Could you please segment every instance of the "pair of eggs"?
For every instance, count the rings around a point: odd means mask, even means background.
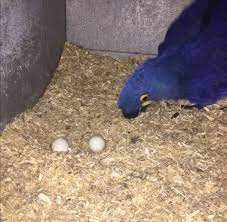
[[[90,149],[94,152],[98,152],[102,151],[105,147],[105,141],[103,137],[101,136],[95,135],[97,136],[92,136],[89,140],[88,144]],[[69,144],[67,140],[62,137],[56,139],[52,142],[51,147],[53,152],[68,152],[69,150]]]

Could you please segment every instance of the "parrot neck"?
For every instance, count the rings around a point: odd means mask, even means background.
[[[187,68],[187,63],[185,57],[182,53],[178,51],[179,52],[173,51],[175,52],[167,52],[167,53],[163,55],[163,54],[159,57],[157,59],[156,65],[157,71],[153,81],[154,81],[158,99],[182,99],[184,96],[184,81],[186,73]]]

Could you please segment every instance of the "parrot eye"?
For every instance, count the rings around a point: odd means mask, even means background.
[[[145,93],[147,94],[143,94],[140,98],[140,100],[142,107],[146,107],[150,105],[152,103],[149,99],[148,101],[149,95],[150,94]]]
[[[144,94],[140,97],[140,101],[143,103],[146,102],[149,96],[147,93],[145,94]]]

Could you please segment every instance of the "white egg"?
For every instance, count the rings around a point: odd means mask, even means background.
[[[89,145],[90,149],[94,152],[98,152],[102,151],[105,147],[105,141],[102,136],[98,136],[99,135],[95,136],[92,136],[89,141]]]
[[[58,138],[56,139],[52,142],[51,147],[53,152],[68,152],[69,150],[69,144],[67,140],[63,138]]]

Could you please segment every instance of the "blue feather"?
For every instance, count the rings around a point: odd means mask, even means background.
[[[193,1],[193,3],[188,6],[181,14],[178,18],[176,18],[169,28],[166,34],[164,42],[159,46],[159,54],[160,54],[167,49],[171,47],[173,47],[185,44],[190,42],[196,39],[201,32],[207,26],[205,25],[209,22],[210,14],[211,9],[212,11],[213,4],[216,2],[213,0],[196,0],[198,1]]]
[[[210,21],[205,30],[202,32],[197,40],[185,46],[185,49],[188,53],[187,57],[188,57],[190,66],[188,68],[189,74],[185,78],[185,97],[193,103],[204,105],[213,103],[227,95],[227,1],[223,0],[219,0],[215,6],[214,6],[210,16]]]
[[[173,24],[167,33],[164,43],[161,44],[158,56],[153,59],[149,58],[133,72],[126,82],[120,94],[118,101],[118,105],[122,110],[126,117],[136,117],[143,107],[143,103],[140,100],[141,95],[145,94],[150,95],[145,99],[149,100],[172,99],[187,99],[192,103],[198,105],[207,105],[213,103],[227,95],[227,0],[222,0],[210,1],[198,0],[188,8],[182,14]],[[194,19],[197,15],[198,23],[194,22],[189,28],[192,33],[184,36],[185,30],[185,26],[190,23],[186,18]],[[198,7],[204,5],[205,11]]]

